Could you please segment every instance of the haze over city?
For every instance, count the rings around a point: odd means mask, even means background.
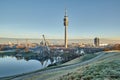
[[[97,37],[111,39],[120,39],[119,35],[120,35],[120,9],[120,0],[75,0],[77,1],[71,0],[0,0],[0,37],[11,38],[41,38],[39,37],[43,34],[45,34],[47,38],[54,39],[63,39],[64,37],[64,28],[63,21],[65,9],[66,7],[67,11],[69,20],[68,33],[68,38],[71,39],[91,38]]]

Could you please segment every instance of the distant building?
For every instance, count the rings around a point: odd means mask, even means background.
[[[100,42],[99,38],[95,37],[97,38],[94,38],[94,43],[95,47],[99,47],[100,43]]]

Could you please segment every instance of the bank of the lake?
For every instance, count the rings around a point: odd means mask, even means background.
[[[60,68],[69,66],[75,64],[81,63],[82,62],[86,60],[84,59],[88,60],[92,58],[98,56],[95,54],[87,54],[87,55],[80,57],[68,62],[61,65],[53,66],[44,68],[44,69],[39,70],[28,73],[20,74],[22,75],[17,75],[5,78],[2,79],[13,79],[19,77],[25,76],[26,74],[26,76],[29,75],[33,75],[37,73],[41,73],[42,72],[43,73],[47,71]],[[90,56],[91,56],[91,57],[90,58]],[[18,78],[18,80],[19,80],[19,79]],[[33,80],[34,80],[34,79],[33,78]]]

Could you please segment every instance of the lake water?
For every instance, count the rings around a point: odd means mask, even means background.
[[[13,56],[2,56],[4,57],[0,57],[0,77],[12,76],[13,75],[25,73],[30,72],[41,69],[47,67],[50,63],[51,65],[51,63],[50,59],[46,60],[45,61],[41,63],[39,60],[32,60],[32,59],[27,61],[24,59],[19,59]]]

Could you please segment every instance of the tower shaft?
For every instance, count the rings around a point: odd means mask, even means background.
[[[67,11],[65,10],[64,22],[65,30],[65,41],[64,45],[66,49],[67,48],[68,40],[68,36],[67,38],[68,33],[67,35],[68,31],[67,32],[68,24],[68,20]]]
[[[65,26],[65,48],[67,48],[68,41],[67,36],[67,26]]]

